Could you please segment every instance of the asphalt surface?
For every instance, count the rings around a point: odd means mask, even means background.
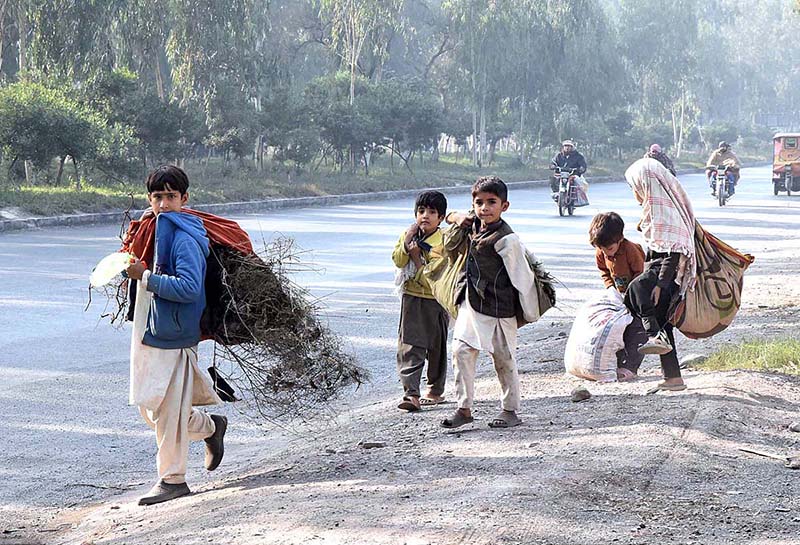
[[[101,258],[119,248],[118,227],[105,225],[0,234],[0,441],[4,452],[0,459],[0,528],[46,524],[56,509],[75,506],[147,484],[155,478],[155,447],[152,433],[141,420],[136,409],[127,405],[129,329],[114,329],[99,317],[104,307],[98,296],[86,312],[88,273]],[[399,301],[392,293],[394,269],[389,255],[401,232],[413,221],[413,200],[402,200],[233,216],[252,236],[257,246],[278,236],[293,237],[309,270],[297,273],[294,279],[322,301],[332,328],[342,335],[361,363],[373,370],[374,382],[352,396],[357,404],[399,393],[394,356]],[[640,210],[628,186],[622,182],[596,185],[589,190],[591,205],[577,210],[574,217],[560,217],[545,187],[515,191],[509,195],[511,206],[504,218],[562,283],[559,312],[570,316],[587,294],[599,288],[599,279],[587,238],[588,223],[596,212],[614,210],[624,217],[630,239],[640,241],[635,229]],[[772,196],[769,168],[744,169],[738,193],[726,208],[720,208],[710,195],[701,174],[680,177],[693,200],[697,218],[714,233],[737,248],[758,256],[752,272],[766,271],[773,256],[798,253],[795,231],[800,223],[800,197]],[[273,427],[238,417],[229,429],[230,461],[249,447],[260,448],[274,440]],[[193,449],[188,478],[192,482],[206,479],[198,446]],[[468,209],[468,194],[450,197],[450,209]]]

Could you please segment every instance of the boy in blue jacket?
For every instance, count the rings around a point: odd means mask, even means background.
[[[130,402],[138,406],[146,422],[155,430],[158,449],[157,462],[159,480],[147,494],[138,501],[140,505],[155,504],[190,494],[185,478],[189,441],[204,439],[206,444],[205,466],[209,471],[217,468],[224,454],[223,440],[227,425],[227,417],[207,414],[192,407],[221,403],[209,378],[197,365],[197,346],[200,340],[200,318],[205,306],[205,277],[209,243],[201,218],[180,211],[188,199],[188,178],[183,170],[176,166],[164,165],[151,172],[146,181],[149,202],[156,217],[155,251],[152,271],[143,261],[135,260],[126,271],[131,281],[137,281],[131,349],[131,369]]]

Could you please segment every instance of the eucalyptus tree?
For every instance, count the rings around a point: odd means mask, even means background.
[[[402,20],[400,16],[405,0],[319,0],[319,17],[330,22],[330,36],[332,49],[341,59],[341,66],[346,67],[350,76],[349,100],[351,105],[355,102],[356,80],[360,72],[359,64],[365,51],[365,46],[372,40],[373,49],[372,53],[383,59],[387,53],[386,37],[398,28]]]

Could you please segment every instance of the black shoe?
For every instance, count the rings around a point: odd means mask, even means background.
[[[147,494],[139,499],[138,505],[151,505],[167,501],[190,494],[191,492],[186,482],[178,484],[171,484],[160,480]]]
[[[205,467],[207,470],[212,471],[216,469],[222,460],[224,453],[224,437],[227,426],[227,417],[220,415],[210,415],[215,424],[215,430],[213,434],[204,440],[206,444]]]

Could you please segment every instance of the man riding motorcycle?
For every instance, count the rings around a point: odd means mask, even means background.
[[[711,174],[715,166],[724,167],[728,167],[727,176],[729,183],[729,196],[733,196],[735,192],[735,188],[740,176],[739,172],[741,164],[735,154],[732,152],[730,144],[724,141],[718,143],[718,148],[712,153],[707,162],[706,167],[706,172],[709,183],[712,190],[712,195],[716,195],[716,189]]]
[[[587,164],[583,155],[576,151],[574,142],[570,140],[566,140],[562,142],[561,151],[552,158],[549,169],[554,170],[557,168],[568,171],[575,169],[575,176],[582,176],[587,169]],[[559,181],[557,176],[553,176],[550,181],[553,200],[558,200]]]

